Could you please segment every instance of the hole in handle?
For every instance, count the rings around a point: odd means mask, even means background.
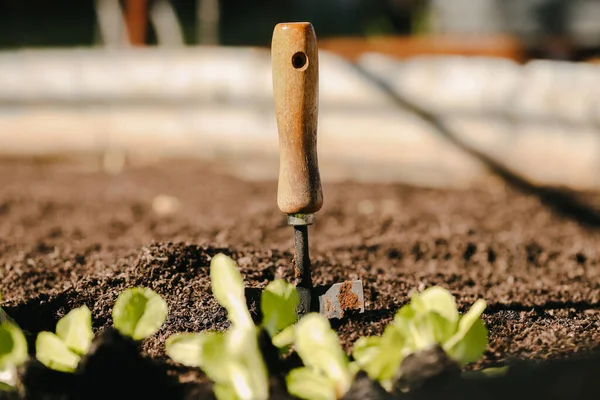
[[[296,52],[292,57],[292,64],[295,69],[300,70],[304,70],[307,68],[308,64],[308,59],[305,53],[303,52]]]

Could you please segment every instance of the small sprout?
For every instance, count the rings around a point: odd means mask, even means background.
[[[92,330],[92,318],[91,313],[88,307],[83,306],[70,311],[69,313],[59,320],[56,326],[56,334],[65,344],[71,350],[81,355],[87,353],[92,341],[94,334]]]
[[[49,368],[59,371],[66,372],[74,372],[81,358],[78,354],[70,350],[67,346],[58,336],[51,332],[44,331],[39,333],[36,339],[36,358],[43,364]]]
[[[289,347],[293,345],[295,338],[295,326],[291,325],[281,331],[272,337],[272,341],[273,345],[285,352]]]
[[[3,307],[0,307],[0,308],[0,324],[5,323],[3,322],[8,321],[14,323],[16,322],[1,308]],[[2,295],[0,292],[0,302],[2,299]]]
[[[467,313],[460,318],[457,331],[443,346],[444,350],[461,365],[465,365],[478,360],[484,352],[488,341],[487,335],[488,331],[480,317],[486,306],[485,300],[478,299]]]
[[[211,261],[210,270],[211,283],[213,294],[218,303],[224,307],[228,313],[228,319],[234,324],[241,326],[254,326],[249,312],[247,306],[244,291],[244,283],[236,264],[230,257],[221,253],[214,256]]]
[[[393,386],[395,375],[405,357],[413,353],[429,349],[436,345],[441,345],[444,351],[457,363],[462,366],[475,361],[481,357],[487,345],[487,330],[480,317],[486,306],[485,300],[477,300],[465,315],[459,315],[453,296],[446,290],[440,287],[432,287],[412,296],[410,303],[402,307],[396,314],[392,323],[386,327],[382,336],[378,339],[360,338],[353,347],[353,356],[359,367],[365,370],[372,379],[377,380],[389,392]]]
[[[281,279],[278,279],[268,284],[261,295],[261,309],[263,316],[263,320],[262,325],[272,338],[278,333],[297,322],[296,308],[299,302],[299,296],[294,286]]]
[[[168,312],[168,308],[167,304],[163,298],[155,292],[148,288],[138,287],[127,289],[120,294],[117,299],[113,308],[112,315],[115,327],[122,335],[130,337],[137,341],[147,338],[157,332],[166,320]]]
[[[167,338],[166,342],[165,342],[166,354],[175,361],[190,367],[200,367],[205,364],[204,349],[206,343],[210,343],[211,339],[211,335],[214,336],[224,337],[221,333],[217,332],[200,334],[194,333],[176,333]],[[214,346],[214,342],[210,345]]]
[[[184,365],[191,367],[198,367],[204,370],[207,376],[215,382],[220,383],[226,382],[228,378],[226,372],[226,335],[222,332],[204,332],[200,333],[178,333],[170,336],[165,343],[166,354],[175,361]]]
[[[352,369],[346,355],[341,346],[336,332],[331,329],[328,320],[324,317],[316,313],[310,313],[301,318],[295,328],[295,348],[305,366],[291,371],[286,379],[288,390],[292,395],[304,399],[341,399],[350,388],[353,377]],[[303,383],[302,379],[307,379],[311,384]]]
[[[224,332],[178,333],[168,338],[165,345],[167,355],[175,361],[188,366],[201,368],[215,384],[214,391],[217,400],[266,400],[269,394],[267,370],[258,343],[258,331],[253,322],[247,308],[242,277],[232,259],[221,253],[212,258],[210,271],[212,290],[217,302],[226,309],[232,325],[230,329]]]
[[[319,400],[337,400],[336,394],[335,383],[325,375],[316,370],[304,367],[291,370],[286,378],[286,383],[288,392],[302,399]]]
[[[43,364],[49,368],[64,372],[74,372],[80,360],[82,355],[86,354],[91,344],[93,337],[91,313],[87,306],[83,306],[72,310],[69,313],[59,320],[56,326],[56,334],[51,332],[44,331],[39,333],[36,339],[36,358]]]
[[[8,320],[0,323],[0,390],[10,391],[14,389],[17,379],[17,367],[26,361],[28,356],[27,343],[24,334],[18,325]]]
[[[379,337],[375,336],[369,337],[361,337],[355,342],[352,350],[352,354],[355,361],[372,379],[379,381],[380,385],[388,391],[392,390],[394,379],[399,366],[405,356],[403,350],[405,346],[405,340],[401,333],[391,324],[384,329],[383,334]]]

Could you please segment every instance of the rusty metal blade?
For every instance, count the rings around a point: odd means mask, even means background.
[[[347,311],[351,311],[363,313],[365,309],[363,286],[362,281],[358,280],[354,281],[348,281],[332,285],[323,295],[319,296],[319,313],[329,318],[342,318]]]

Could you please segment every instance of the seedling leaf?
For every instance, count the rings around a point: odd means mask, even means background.
[[[465,365],[478,360],[482,355],[484,353],[487,346],[487,337],[488,331],[483,322],[478,319],[471,326],[471,327],[465,336],[453,346],[448,348],[446,351],[451,357],[461,365]]]
[[[28,356],[27,343],[24,335],[21,329],[15,324],[6,320],[0,326],[0,370],[3,370],[8,367],[13,366],[17,366],[25,362]]]
[[[249,328],[242,326],[234,326],[226,332],[226,350],[232,361],[228,365],[230,380],[237,394],[241,400],[266,400],[269,394],[267,369],[258,345],[256,328],[253,326]]]
[[[176,333],[167,338],[165,345],[166,354],[172,359],[177,362],[190,367],[201,367],[203,364],[203,347],[209,334],[189,333]]]
[[[360,366],[366,366],[375,359],[380,352],[381,337],[377,336],[368,336],[364,337],[360,337],[353,345],[352,351],[352,355],[354,359]]]
[[[228,313],[228,318],[233,324],[246,326],[247,327],[254,326],[249,312],[247,308],[244,290],[244,282],[235,262],[229,257],[221,253],[219,253],[212,258],[210,268],[210,275],[213,294],[218,303],[224,307]]]
[[[229,361],[226,353],[225,334],[221,332],[203,332],[199,333],[181,333],[170,336],[165,343],[167,355],[175,361],[191,367],[199,367],[204,370],[208,377],[215,382],[227,382],[227,374],[226,365]]]
[[[262,293],[261,298],[261,308],[263,316],[263,320],[262,324],[271,337],[287,327],[297,322],[296,308],[299,301],[299,296],[294,286],[281,279],[278,279],[268,284]]]
[[[379,381],[382,386],[388,391],[392,389],[393,380],[398,369],[404,357],[404,353],[405,339],[400,332],[395,326],[390,324],[385,329],[381,337],[360,338],[353,347],[353,356],[360,367],[368,374],[371,379]]]
[[[234,326],[224,333],[220,332],[185,333],[175,334],[168,338],[165,345],[167,355],[176,361],[188,366],[200,367],[215,384],[215,395],[220,400],[238,399],[243,400],[262,400],[268,398],[268,379],[265,365],[258,347],[256,331],[254,327],[249,328]]]
[[[298,398],[308,400],[334,400],[337,398],[336,394],[335,383],[325,376],[310,368],[304,367],[292,369],[286,377],[286,385],[289,393]]]
[[[0,391],[12,391],[17,381],[17,367],[27,360],[28,355],[26,339],[22,331],[16,323],[11,322],[11,320],[6,320],[0,324]]]
[[[340,397],[348,391],[350,387],[352,378],[349,368],[349,363],[346,355],[341,347],[336,332],[331,329],[328,320],[320,314],[314,313],[309,313],[300,319],[296,327],[296,338],[295,349],[302,360],[305,366],[319,371],[335,383],[336,393]]]
[[[92,329],[92,318],[91,313],[88,307],[84,305],[84,306],[71,310],[69,313],[59,320],[56,326],[56,334],[65,344],[70,350],[80,355],[86,354],[94,336]]]
[[[414,294],[411,298],[411,308],[418,314],[424,314],[428,312],[433,311],[452,323],[458,322],[459,314],[457,310],[455,299],[449,291],[439,286],[432,286],[419,293]]]
[[[234,389],[231,385],[227,384],[220,383],[216,383],[213,388],[214,393],[216,400],[240,400],[236,393]]]
[[[294,343],[295,337],[295,326],[291,325],[281,331],[272,337],[272,343],[278,348],[282,351],[284,351],[288,348]]]
[[[43,364],[49,368],[59,371],[66,372],[74,372],[80,360],[80,356],[69,349],[65,343],[54,333],[44,331],[39,333],[36,339],[36,358]]]
[[[157,332],[165,321],[168,313],[168,306],[162,297],[155,292],[148,288],[138,287],[127,289],[120,294],[115,303],[112,313],[114,325],[121,334],[128,336],[138,341],[150,336]]]
[[[463,365],[473,362],[480,358],[484,352],[487,345],[487,339],[488,331],[480,317],[486,306],[485,300],[479,299],[473,305],[469,311],[460,318],[457,332],[444,344],[443,348],[454,360]]]

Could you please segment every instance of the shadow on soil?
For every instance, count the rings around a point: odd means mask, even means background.
[[[580,200],[573,191],[563,188],[540,186],[536,185],[493,158],[470,145],[456,134],[445,124],[443,120],[434,114],[415,105],[402,96],[387,83],[356,64],[352,64],[359,74],[373,83],[392,100],[395,105],[416,115],[431,126],[437,134],[450,142],[457,148],[480,161],[493,173],[502,178],[507,184],[523,193],[537,196],[543,204],[558,214],[571,219],[588,229],[600,229],[600,210],[597,210]]]

